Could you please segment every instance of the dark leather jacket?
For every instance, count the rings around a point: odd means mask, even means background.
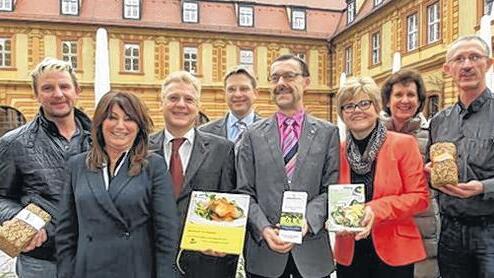
[[[69,180],[69,172],[66,167],[69,154],[55,144],[53,138],[61,137],[55,124],[45,118],[41,108],[36,117],[30,122],[16,129],[9,132],[0,138],[0,223],[10,219],[29,203],[34,203],[40,206],[52,216],[52,221],[45,226],[49,239],[40,247],[26,254],[36,258],[55,261],[54,231],[54,225],[57,214],[57,206],[62,194],[62,189]],[[83,113],[76,109],[75,116],[80,124],[80,148],[82,152],[88,150],[90,145],[90,119]]]

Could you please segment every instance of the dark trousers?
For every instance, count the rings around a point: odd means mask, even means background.
[[[56,261],[49,261],[35,258],[21,254],[17,257],[16,268],[16,272],[19,278],[53,278],[57,277]]]
[[[442,216],[442,221],[440,238],[438,248],[438,261],[441,277],[446,278],[490,278],[494,277],[494,218],[491,219],[482,217],[470,219],[461,219]]]
[[[383,262],[376,253],[371,238],[363,239],[355,242],[355,250],[352,264],[348,266],[337,264],[337,268],[336,272],[338,278],[413,278],[414,270],[414,265],[412,264],[401,266],[391,266]],[[406,250],[402,251],[406,253]]]
[[[287,264],[283,273],[279,278],[302,278],[302,276],[298,270],[291,253],[290,252],[289,257]],[[269,278],[264,276],[256,275],[251,273],[247,273],[247,277],[250,278]],[[321,278],[325,278],[327,277],[323,277]]]
[[[183,251],[179,260],[180,266],[184,271],[186,273],[181,277],[192,278],[201,278],[205,277],[210,278],[234,278],[235,276],[238,258],[238,256],[228,255],[224,257],[220,257],[208,256],[198,252],[187,251]]]

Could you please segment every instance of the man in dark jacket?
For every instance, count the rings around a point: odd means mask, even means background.
[[[52,221],[39,231],[18,258],[16,270],[20,278],[43,277],[49,278],[56,277],[56,270],[54,238],[54,224],[58,213],[57,208],[63,187],[69,180],[66,162],[71,156],[85,151],[89,148],[90,140],[90,119],[74,107],[81,91],[74,71],[69,63],[51,58],[45,58],[31,73],[34,96],[40,105],[39,112],[32,121],[4,135],[0,140],[0,222],[8,221],[14,217],[23,207],[30,203],[35,203],[52,216]]]
[[[236,178],[234,160],[234,144],[224,138],[198,130],[193,126],[198,113],[201,88],[199,80],[189,73],[184,71],[170,73],[163,83],[161,97],[163,114],[166,128],[150,136],[150,149],[164,157],[172,179],[180,221],[180,231],[183,231],[188,205],[192,191],[205,191],[230,192],[234,190]],[[236,263],[236,256],[224,254],[208,250],[201,252],[184,251],[180,254],[178,265],[184,277],[191,278],[205,277],[212,278],[224,278],[235,277]]]
[[[230,70],[224,77],[224,86],[226,102],[229,108],[229,112],[224,117],[208,123],[198,128],[202,131],[214,134],[226,138],[234,143],[238,142],[242,134],[246,127],[262,118],[254,112],[254,108],[253,106],[258,96],[256,79],[252,73],[241,65]]]

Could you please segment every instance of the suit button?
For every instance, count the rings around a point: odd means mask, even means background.
[[[130,232],[125,232],[122,234],[122,238],[123,236],[126,240],[127,239],[130,237]]]

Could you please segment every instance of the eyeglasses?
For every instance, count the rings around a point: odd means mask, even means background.
[[[459,65],[461,65],[465,63],[467,59],[471,61],[470,62],[474,63],[478,63],[482,58],[487,58],[488,56],[477,54],[471,54],[467,56],[463,56],[461,55],[451,58],[448,62],[450,62]]]
[[[170,103],[176,103],[180,102],[181,99],[183,99],[185,104],[196,104],[198,103],[198,99],[192,96],[188,95],[181,95],[173,93],[165,95],[165,99]]]
[[[357,107],[362,111],[368,110],[373,102],[371,101],[373,100],[362,100],[357,103],[348,103],[341,106],[342,111],[346,113],[351,113],[355,111],[356,107]]]
[[[298,76],[303,76],[303,74],[302,73],[286,72],[285,73],[277,74],[272,74],[272,75],[268,77],[268,81],[269,81],[272,83],[276,83],[280,80],[281,76],[285,82],[286,81],[288,82],[293,80]]]

